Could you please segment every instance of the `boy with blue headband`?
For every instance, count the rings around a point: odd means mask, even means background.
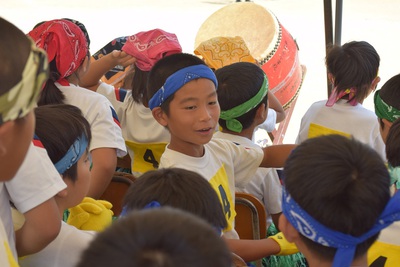
[[[171,138],[161,159],[160,168],[177,167],[198,172],[208,180],[216,191],[220,199],[228,224],[224,234],[232,251],[247,261],[258,259],[268,255],[279,253],[282,249],[271,239],[262,239],[255,249],[249,249],[250,245],[245,242],[237,242],[238,236],[234,228],[235,209],[234,211],[235,185],[246,185],[259,166],[272,167],[282,167],[287,157],[294,145],[271,146],[263,149],[257,148],[248,148],[236,145],[229,141],[212,137],[216,129],[220,113],[216,90],[218,82],[212,70],[200,59],[193,55],[181,53],[165,57],[156,63],[150,72],[148,86],[149,106],[155,119],[163,126],[168,128]],[[245,240],[251,242],[255,240]]]
[[[294,242],[306,258],[310,267],[317,267],[331,266],[336,267],[367,266],[367,250],[377,238],[381,230],[400,219],[400,193],[390,197],[389,185],[390,177],[383,161],[376,151],[353,138],[349,138],[339,135],[327,135],[306,140],[293,151],[287,160],[284,169],[284,184],[282,204],[283,214],[280,219],[280,228],[289,241]]]

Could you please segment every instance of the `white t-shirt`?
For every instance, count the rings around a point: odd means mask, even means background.
[[[74,85],[62,86],[58,83],[55,83],[65,96],[65,103],[76,106],[82,111],[83,115],[88,121],[91,127],[92,139],[90,145],[90,151],[91,151],[97,148],[117,148],[117,156],[122,157],[126,154],[126,148],[119,123],[119,121],[114,109],[109,101],[103,96],[84,88],[78,87]]]
[[[56,239],[52,241],[49,245],[39,252],[22,258],[18,261],[21,267],[74,267],[79,262],[82,252],[88,247],[97,233],[93,231],[84,231],[62,222],[60,232]]]
[[[5,267],[18,267],[18,265],[16,259],[13,254],[10,248],[10,246],[8,242],[8,238],[1,220],[0,221],[0,266]],[[1,182],[0,187],[4,186]]]
[[[153,163],[159,164],[160,158],[165,149],[166,144],[170,141],[170,134],[166,128],[162,126],[153,118],[151,110],[143,105],[135,102],[131,95],[131,91],[117,88],[105,83],[101,83],[97,89],[97,93],[101,94],[109,100],[115,109],[121,124],[123,138],[125,139],[129,154],[133,162],[133,172],[138,173],[142,173],[148,170],[154,169]],[[148,154],[150,149],[152,155],[154,156],[154,162],[145,156],[146,150]]]
[[[24,213],[41,204],[57,194],[57,193],[66,188],[66,186],[61,177],[48,156],[46,150],[42,148],[34,146],[31,144],[24,160],[15,177],[9,181],[3,183],[5,184],[0,189],[0,217],[2,220],[9,239],[9,243],[16,259],[17,255],[15,248],[15,238],[11,212],[9,201],[13,203],[19,212]]]
[[[253,195],[257,198],[264,204],[267,215],[267,230],[271,223],[272,219],[270,215],[280,213],[282,212],[282,189],[276,169],[272,168],[262,168],[260,167],[247,185],[243,187],[236,187],[236,191],[241,192],[249,193]],[[242,145],[246,147],[257,147],[257,145],[247,138],[241,136],[220,132],[216,132],[214,135],[215,138],[220,138],[228,140],[234,143]]]
[[[326,100],[324,100],[313,103],[302,118],[299,133],[295,142],[298,144],[311,137],[315,137],[319,135],[334,133],[341,134],[348,136],[352,136],[362,142],[369,145],[377,151],[382,157],[382,159],[386,159],[385,149],[385,145],[381,137],[379,129],[379,123],[375,113],[365,108],[359,103],[355,106],[350,105],[346,100],[340,100],[331,107],[326,106]]]
[[[204,178],[208,180],[217,193],[219,197],[228,222],[228,226],[224,234],[227,238],[239,238],[234,228],[234,220],[236,213],[234,208],[235,192],[235,186],[245,186],[257,170],[263,158],[263,151],[259,148],[250,148],[235,144],[229,141],[217,138],[213,138],[209,143],[205,145],[205,154],[201,157],[192,157],[170,149],[167,146],[165,151],[161,158],[160,168],[166,168],[173,167],[186,169],[201,174]]]
[[[374,266],[387,267],[398,267],[400,263],[400,222],[398,221],[389,226],[381,231],[380,235],[377,241],[372,245],[368,251],[368,267],[373,263],[377,264]]]

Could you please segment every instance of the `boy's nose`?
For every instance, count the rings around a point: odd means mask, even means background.
[[[199,117],[201,121],[207,121],[211,119],[211,112],[207,107],[203,107],[200,111]]]

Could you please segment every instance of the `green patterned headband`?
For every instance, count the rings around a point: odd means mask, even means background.
[[[220,118],[226,121],[226,127],[231,131],[240,133],[243,128],[242,124],[235,119],[245,114],[259,105],[266,95],[267,95],[269,86],[267,77],[264,74],[264,80],[262,86],[257,94],[247,101],[229,110],[220,112]]]
[[[24,69],[22,73],[22,79],[14,87],[4,94],[0,96],[0,125],[8,121],[24,117],[37,105],[37,100],[42,87],[48,76],[48,65],[46,53],[41,49],[37,48],[35,44],[32,41],[32,48]]]
[[[393,122],[399,118],[400,118],[400,110],[396,109],[396,108],[389,105],[382,100],[379,94],[380,89],[375,92],[374,98],[375,114],[381,119],[385,119],[389,121],[389,122]]]

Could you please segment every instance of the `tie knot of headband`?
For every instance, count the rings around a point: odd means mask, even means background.
[[[172,95],[187,83],[193,80],[201,78],[205,78],[211,80],[214,84],[217,89],[218,83],[216,77],[214,73],[210,68],[202,64],[182,68],[171,75],[167,78],[164,84],[152,97],[149,102],[149,107],[152,111],[156,107],[160,106],[164,103],[166,99]]]
[[[243,103],[229,110],[223,111],[221,110],[220,114],[220,118],[226,121],[226,126],[229,130],[240,133],[243,128],[242,124],[235,119],[245,114],[256,107],[256,106],[260,104],[267,94],[269,85],[267,77],[264,74],[264,79],[262,85],[259,90],[257,94],[250,99]]]
[[[389,120],[387,121],[392,122],[400,118],[400,110],[399,110],[392,106],[386,103],[380,96],[380,90],[377,90],[374,95],[374,100],[375,112],[378,118]]]

